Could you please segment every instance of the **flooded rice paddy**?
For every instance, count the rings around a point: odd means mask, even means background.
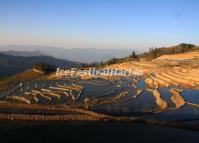
[[[153,96],[154,92],[152,92],[146,89],[150,88],[145,84],[144,79],[140,78],[119,78],[116,80],[92,79],[88,80],[73,79],[53,80],[42,80],[34,81],[36,80],[17,82],[19,83],[14,83],[6,90],[0,91],[0,102],[33,104],[50,105],[66,105],[86,109],[100,113],[115,116],[142,116],[148,118],[163,120],[175,121],[184,122],[199,122],[199,90],[186,89],[180,92],[181,97],[183,98],[184,104],[179,103],[180,107],[178,109],[174,103],[175,99],[171,100],[173,95],[170,90],[175,87],[159,87],[158,92],[160,93],[160,100],[157,100],[159,97]],[[163,104],[163,100],[167,105],[161,109],[159,105]],[[149,90],[155,90],[154,88]]]

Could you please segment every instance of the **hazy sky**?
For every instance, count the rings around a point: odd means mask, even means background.
[[[148,48],[151,46],[165,46],[178,44],[184,42],[196,44],[199,44],[199,0],[0,0],[0,45],[11,44],[34,45],[40,45],[59,46],[69,48],[77,47],[82,48],[86,47],[91,48]]]

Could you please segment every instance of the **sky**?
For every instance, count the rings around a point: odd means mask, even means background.
[[[199,44],[199,0],[0,0],[0,45],[11,45],[15,44],[24,45],[36,45],[55,46],[67,48],[130,48],[139,50],[154,46],[158,47],[176,45],[182,43],[188,43]]]

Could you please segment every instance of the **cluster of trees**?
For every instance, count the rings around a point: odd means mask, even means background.
[[[94,62],[92,63],[82,63],[81,66],[82,68],[93,67],[97,67],[101,64],[100,63]]]
[[[107,65],[115,64],[120,62],[122,60],[119,58],[113,58],[105,62],[101,61],[101,62],[85,63],[82,63],[81,66],[82,68],[95,67],[103,67]]]
[[[162,47],[164,48],[159,48],[153,47],[149,49],[149,52],[139,55],[139,57],[144,58],[149,60],[154,59],[166,54],[171,54],[184,53],[193,51],[197,49],[198,49],[195,45],[191,44],[187,44],[183,43],[177,46],[166,48]]]
[[[36,63],[33,65],[33,69],[35,69],[44,73],[48,73],[55,72],[56,71],[56,67],[53,65],[48,64],[43,62],[38,62],[40,63]]]
[[[131,55],[130,54],[129,58],[134,58],[132,59],[138,58],[138,57],[134,51],[133,51]]]
[[[104,65],[109,65],[118,63],[118,62],[122,60],[118,58],[113,58],[104,63]]]

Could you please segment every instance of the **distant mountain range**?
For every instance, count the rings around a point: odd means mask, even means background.
[[[124,57],[130,54],[132,50],[128,50],[116,49],[117,50],[109,49],[83,49],[77,48],[71,49],[67,49],[55,47],[35,46],[24,46],[14,45],[11,45],[7,46],[0,46],[0,77],[6,76],[10,76],[28,69],[32,68],[33,64],[40,62],[44,62],[46,63],[55,65],[56,67],[67,68],[75,67],[80,66],[80,63],[85,63],[98,62],[105,61],[114,57]]]
[[[69,49],[57,47],[39,46],[28,46],[12,45],[8,45],[6,46],[0,46],[0,51],[9,51],[5,53],[10,55],[25,56],[30,56],[31,54],[35,56],[40,55],[47,55],[55,57],[59,59],[63,59],[72,61],[88,63],[97,62],[106,61],[114,57],[115,58],[120,58],[125,57],[129,55],[133,52],[133,49],[107,49],[87,48],[83,48],[85,49],[79,48],[71,48]],[[30,52],[32,53],[27,53]]]
[[[0,51],[1,54],[8,55],[17,56],[28,57],[32,57],[36,56],[34,57],[41,56],[50,56],[40,51],[35,50],[37,51],[30,51],[32,52],[28,51],[19,51],[13,50],[9,50],[7,51]]]
[[[66,60],[58,59],[54,58],[50,56],[41,56],[37,54],[38,55],[31,54],[31,52],[25,52],[25,55],[23,52],[21,53],[15,53],[14,52],[15,56],[11,55],[6,55],[6,53],[2,54],[1,52],[0,55],[0,77],[15,75],[15,74],[23,71],[29,69],[31,69],[34,64],[40,62],[44,62],[49,64],[54,65],[57,67],[64,68],[70,68],[74,66],[78,66],[80,65],[79,63]],[[17,56],[17,54],[19,55],[23,55],[25,56]],[[11,52],[7,52],[10,54],[11,54]]]

